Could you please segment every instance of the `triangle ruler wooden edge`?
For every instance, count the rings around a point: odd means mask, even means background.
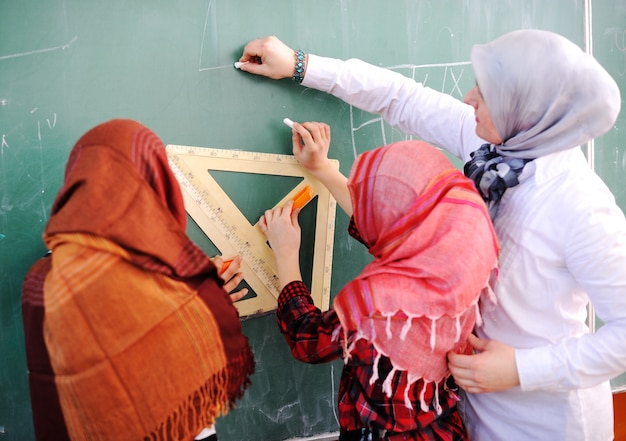
[[[245,280],[255,293],[257,297],[246,298],[234,303],[242,317],[275,310],[280,292],[275,260],[267,241],[257,224],[251,225],[231,199],[210,174],[209,170],[240,172],[281,176],[302,177],[302,181],[286,193],[276,206],[280,206],[296,196],[308,185],[317,197],[317,204],[312,275],[310,291],[316,306],[324,311],[330,308],[330,289],[336,208],[336,202],[326,187],[299,164],[295,156],[288,155],[177,145],[166,145],[169,163],[181,187],[186,210],[193,219],[225,258],[239,254],[242,258],[242,270]],[[338,167],[338,160],[332,160],[333,164]]]

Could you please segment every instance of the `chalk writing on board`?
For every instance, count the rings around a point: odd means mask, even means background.
[[[461,80],[467,67],[471,65],[470,61],[462,62],[434,64],[415,65],[411,64],[405,64],[389,66],[388,69],[400,72],[418,82],[420,82],[424,85],[461,99],[463,98],[464,93],[460,85]],[[380,145],[385,145],[389,143],[387,135],[386,124],[381,116],[372,116],[370,113],[363,116],[367,119],[359,120],[363,115],[359,113],[358,116],[355,108],[350,105],[350,117],[352,149],[355,159],[359,152],[366,150],[372,146],[358,147],[358,142],[357,135],[359,131],[367,129],[372,130],[371,126],[377,127],[377,139],[380,139]],[[405,135],[406,139],[412,139],[412,136]]]
[[[615,45],[618,50],[622,53],[624,61],[624,66],[620,73],[619,71],[620,76],[626,75],[626,30],[621,30],[621,35],[619,31],[615,31]]]
[[[204,48],[204,44],[207,39],[207,33],[209,25],[209,22],[216,23],[217,17],[215,17],[215,8],[213,5],[213,0],[210,0],[208,4],[204,25],[201,43],[200,47],[199,66],[199,72],[217,69],[230,68],[234,67],[231,62],[227,65],[209,66],[203,66],[204,62],[203,60]],[[215,50],[216,54],[219,51]]]
[[[2,60],[34,55],[37,54],[62,50],[69,48],[72,44],[76,42],[79,36],[75,36],[66,44],[62,45],[53,47],[45,48],[24,52],[0,56],[0,61]]]

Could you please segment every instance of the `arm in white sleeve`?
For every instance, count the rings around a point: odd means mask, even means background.
[[[475,123],[474,108],[448,95],[429,88],[399,73],[355,59],[344,61],[310,54],[303,86],[314,88],[331,94],[351,105],[368,112],[381,115],[385,121],[407,133],[446,150],[465,161],[469,160],[469,153],[479,148],[485,142],[475,135]]]
[[[567,268],[588,296],[597,315],[604,324],[593,334],[573,335],[552,345],[516,350],[516,359],[522,391],[539,389],[560,391],[594,386],[611,379],[626,371],[626,222],[623,214],[606,188],[592,188],[589,193],[596,199],[596,208],[564,224],[564,228],[571,228],[566,251]]]

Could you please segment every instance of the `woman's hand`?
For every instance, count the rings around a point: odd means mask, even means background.
[[[294,50],[287,46],[275,36],[271,36],[251,41],[245,46],[243,54],[239,60],[239,62],[247,63],[240,66],[240,70],[253,74],[265,76],[274,79],[290,78],[294,75],[295,61]]]
[[[259,226],[261,230],[266,236],[275,255],[281,287],[295,280],[301,280],[299,261],[299,254],[301,239],[301,231],[297,217],[299,213],[299,209],[293,209],[293,201],[288,201],[284,207],[277,207],[272,210],[267,210],[259,221]]]
[[[472,355],[465,355],[448,352],[448,366],[458,385],[469,393],[480,393],[501,391],[520,385],[516,364],[514,348],[495,340],[483,340],[472,334],[468,338],[476,353]]]
[[[244,278],[244,274],[240,271],[241,263],[241,256],[238,255],[226,263],[221,256],[217,256],[212,259],[213,262],[218,269],[219,276],[225,281],[223,288],[228,292],[233,303],[239,300],[247,295],[249,289],[245,288],[238,291],[233,292]]]

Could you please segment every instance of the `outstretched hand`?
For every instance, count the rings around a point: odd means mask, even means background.
[[[448,366],[459,387],[470,393],[477,393],[494,392],[509,389],[520,384],[516,363],[514,348],[495,340],[484,340],[470,334],[469,341],[476,353],[471,355],[463,355],[452,352],[448,352]]]
[[[225,269],[224,260],[221,256],[215,256],[212,260],[215,265],[218,269],[219,276],[225,281],[223,288],[228,292],[233,303],[241,299],[247,295],[249,289],[245,288],[238,291],[233,292],[244,278],[243,272],[240,271],[241,263],[241,256],[235,256],[227,267]]]
[[[294,50],[286,45],[275,36],[271,36],[251,41],[244,47],[244,52],[238,62],[247,63],[240,66],[240,70],[253,74],[260,75],[275,79],[289,78],[293,76],[295,63]]]

